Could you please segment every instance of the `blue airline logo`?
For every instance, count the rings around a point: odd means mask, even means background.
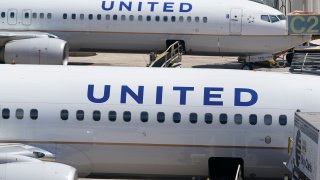
[[[234,106],[239,107],[247,107],[252,106],[256,104],[258,100],[258,95],[256,91],[252,89],[244,88],[234,88]],[[224,104],[222,97],[224,91],[224,87],[204,87],[203,92],[203,106],[223,106]],[[126,85],[121,86],[120,103],[123,104],[127,104],[128,97],[130,97],[138,104],[144,104],[144,86],[139,86],[133,90],[133,89]],[[95,86],[91,84],[92,85],[88,85],[87,97],[90,102],[98,104],[109,102],[108,101],[110,97],[111,87],[110,85],[105,85],[102,97],[96,97],[94,92]],[[194,92],[194,87],[174,86],[172,91],[177,92],[179,99],[175,100],[175,98],[169,101],[175,101],[179,102],[179,105],[187,105],[188,94]],[[156,105],[162,105],[165,94],[164,93],[163,86],[155,86],[156,96],[154,97],[154,101]],[[243,100],[244,96],[248,97],[249,95],[249,100]]]
[[[154,12],[156,8],[160,8],[164,12],[176,12],[176,11],[184,13],[191,12],[193,7],[192,4],[184,2],[179,3],[173,2],[167,2],[147,1],[112,1],[108,0],[106,1],[102,1],[102,9],[105,11],[110,11],[114,10],[121,11],[129,11],[127,12],[135,11],[142,12],[140,11],[145,11]]]

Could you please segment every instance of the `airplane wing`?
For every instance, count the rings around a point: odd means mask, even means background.
[[[6,42],[8,42],[14,40],[28,39],[33,38],[59,38],[56,36],[48,33],[40,32],[23,32],[5,31],[0,31],[0,42],[1,42],[0,46],[4,46]]]
[[[77,180],[77,174],[76,169],[70,166],[54,162],[55,156],[51,153],[42,149],[28,145],[20,144],[13,144],[10,143],[6,144],[0,144],[0,179],[9,180],[23,180],[27,179],[40,180]]]

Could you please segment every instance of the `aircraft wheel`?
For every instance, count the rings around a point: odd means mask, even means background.
[[[248,63],[247,63],[242,66],[242,70],[253,70],[253,68],[252,64]]]

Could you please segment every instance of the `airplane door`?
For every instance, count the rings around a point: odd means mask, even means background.
[[[239,35],[242,33],[242,9],[234,8],[232,10],[231,8],[230,19],[230,34]]]
[[[9,9],[8,12],[8,23],[9,25],[13,25],[17,24],[17,10],[15,9]]]
[[[29,24],[30,26],[32,21],[31,14],[32,16],[32,11],[30,10],[23,10],[22,17],[22,24],[28,26]]]

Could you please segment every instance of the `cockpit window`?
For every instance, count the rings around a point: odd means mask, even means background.
[[[270,15],[271,22],[274,23],[279,21],[278,17],[274,15]]]
[[[268,15],[261,15],[261,20],[268,22],[270,22],[270,19]]]
[[[277,17],[281,20],[286,20],[286,16],[282,15],[278,15]]]

